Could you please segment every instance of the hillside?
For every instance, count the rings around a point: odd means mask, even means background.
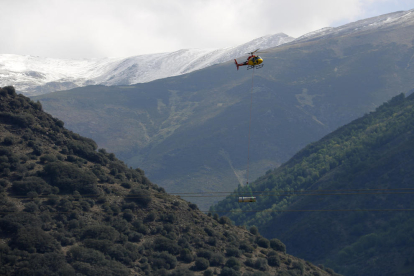
[[[252,77],[251,70],[237,70],[232,62],[213,66],[184,75],[131,86],[106,87],[102,86],[91,86],[39,96],[33,99],[41,101],[46,111],[63,120],[69,129],[95,140],[100,146],[108,149],[129,165],[143,168],[153,182],[163,187],[170,193],[231,191],[246,182],[247,149]],[[412,59],[414,52],[414,13],[402,12],[364,20],[329,30],[324,36],[321,32],[269,50],[264,55],[264,67],[254,72],[250,169],[251,180],[280,165],[309,143],[316,141],[341,126],[373,110],[389,98],[414,87]],[[218,198],[190,198],[204,209],[217,202]]]
[[[333,270],[324,270],[285,253],[286,247],[277,239],[268,240],[259,235],[255,227],[248,231],[243,228],[232,226],[227,217],[208,216],[199,211],[196,205],[166,193],[147,179],[142,170],[129,168],[113,154],[97,148],[94,141],[67,130],[63,126],[63,122],[43,112],[41,104],[31,101],[23,95],[16,95],[14,87],[4,87],[0,93],[0,275],[167,275],[171,276],[208,275],[334,275]]]
[[[243,187],[214,207],[215,210],[234,210],[229,216],[238,225],[256,225],[267,238],[278,237],[288,246],[288,252],[318,263],[329,265],[339,272],[350,276],[410,275],[414,274],[414,221],[413,217],[414,207],[413,193],[414,167],[414,94],[406,98],[404,94],[400,94],[370,113],[329,134],[319,141],[305,147],[279,168],[268,172],[253,183],[249,189]],[[257,194],[258,199],[256,203],[244,205],[234,203],[234,195],[243,194]],[[252,213],[248,210],[267,210],[263,213]],[[293,210],[321,210],[319,211],[297,212]]]
[[[59,59],[35,56],[27,56],[7,54],[0,54],[0,87],[13,84],[18,91],[28,96],[37,95],[95,84],[106,85],[127,85],[152,81],[157,79],[180,75],[204,68],[209,66],[227,61],[259,48],[264,49],[274,47],[289,42],[295,39],[281,33],[261,37],[237,46],[220,49],[182,49],[174,52],[158,53],[119,58],[73,59]]]

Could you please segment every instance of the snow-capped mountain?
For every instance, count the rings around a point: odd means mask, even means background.
[[[400,11],[365,19],[343,25],[335,28],[329,27],[308,33],[296,39],[295,39],[294,43],[301,43],[301,42],[319,39],[328,38],[335,36],[339,36],[345,34],[352,34],[352,33],[369,31],[374,29],[378,29],[391,27],[396,25],[405,26],[411,26],[414,21],[414,9],[407,11]]]
[[[279,33],[258,38],[242,45],[221,49],[185,49],[174,52],[142,55],[124,58],[108,58],[75,60],[46,58],[42,57],[5,54],[0,54],[0,87],[8,85],[14,85],[18,91],[30,96],[74,88],[75,87],[98,84],[107,85],[127,85],[152,81],[158,79],[187,73],[239,57],[252,50],[271,48],[295,40],[285,34]]]
[[[334,28],[324,28],[309,33],[295,39],[282,33],[261,37],[241,45],[222,49],[185,49],[173,52],[134,56],[125,58],[108,58],[75,60],[46,58],[42,57],[5,54],[0,54],[0,87],[8,85],[14,85],[18,91],[28,95],[37,95],[82,86],[98,84],[107,85],[127,85],[146,82],[187,73],[220,63],[245,55],[245,53],[258,48],[263,49],[272,48],[287,43],[300,43],[306,41],[329,38],[346,34],[361,33],[372,30],[392,27],[396,25],[407,26],[414,21],[414,10],[401,11],[361,20]]]

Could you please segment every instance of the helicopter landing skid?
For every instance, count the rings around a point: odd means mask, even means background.
[[[254,66],[249,65],[247,68],[247,70],[254,69],[259,69],[263,67],[263,64],[259,65],[252,65]]]

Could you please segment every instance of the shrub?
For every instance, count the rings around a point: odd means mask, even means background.
[[[123,263],[129,265],[136,260],[139,256],[138,252],[138,248],[137,246],[130,243],[128,243],[123,246],[119,244],[113,244],[109,249],[107,253],[110,256],[114,259]]]
[[[111,225],[111,226],[117,230],[122,233],[127,231],[129,229],[129,225],[127,221],[120,217],[115,217],[112,222]]]
[[[239,249],[243,251],[243,252],[252,253],[254,250],[254,248],[248,243],[244,241],[243,240],[240,244]]]
[[[127,200],[134,202],[144,207],[147,207],[152,200],[152,198],[150,193],[148,190],[144,190],[139,188],[134,188],[136,189],[131,190],[127,196],[126,197]]]
[[[73,262],[74,261],[78,261],[86,263],[95,264],[100,265],[98,264],[103,264],[105,260],[105,258],[104,254],[96,250],[82,247],[80,246],[73,246],[68,250],[67,255],[68,259]]]
[[[189,245],[187,236],[184,236],[178,239],[178,245],[182,247],[183,248],[190,248],[190,245]]]
[[[251,226],[249,230],[250,232],[250,233],[254,235],[258,235],[259,233],[258,228],[256,226],[252,226],[252,228]]]
[[[209,270],[204,271],[203,276],[213,276],[214,274],[212,270],[208,269]]]
[[[237,271],[233,269],[228,267],[224,267],[221,271],[220,276],[240,276],[240,275]]]
[[[110,205],[110,209],[111,209],[114,215],[118,215],[121,211],[121,208],[115,203],[114,203]]]
[[[154,253],[152,258],[151,256],[150,259],[150,264],[151,262],[153,268],[156,268],[161,269],[163,268],[168,269],[172,269],[176,267],[177,261],[175,257],[171,255],[166,252],[163,252],[159,253]]]
[[[216,246],[217,242],[217,239],[214,237],[209,237],[207,241],[208,244],[212,246]]]
[[[140,242],[143,236],[141,233],[138,233],[133,231],[129,233],[128,236],[128,240],[132,242]]]
[[[22,228],[18,230],[18,234],[14,236],[12,242],[13,245],[22,250],[26,250],[36,249],[37,252],[41,253],[52,252],[60,249],[60,246],[54,238],[39,228]]]
[[[304,272],[304,267],[303,263],[299,262],[293,262],[292,264],[292,268],[295,269],[299,270],[301,273],[302,276]]]
[[[7,146],[13,145],[14,144],[14,140],[13,137],[5,137],[3,141],[3,144]]]
[[[76,275],[75,270],[68,264],[64,255],[57,253],[46,253],[44,254],[32,254],[27,258],[25,262],[20,262],[16,275]],[[3,275],[9,275],[7,273]]]
[[[225,264],[225,267],[231,268],[237,271],[241,269],[240,268],[241,266],[239,260],[234,257],[232,257],[228,259]]]
[[[270,244],[269,240],[263,237],[261,237],[257,239],[256,243],[261,247],[265,248],[269,248]]]
[[[245,264],[246,266],[253,267],[255,266],[255,263],[253,259],[249,258],[247,260],[246,258]]]
[[[103,240],[89,239],[85,239],[84,241],[83,239],[83,244],[85,247],[94,249],[98,250],[102,252],[107,252],[109,249],[113,244],[113,242],[108,240]]]
[[[214,236],[214,230],[213,230],[210,228],[209,227],[205,227],[204,230],[209,236]]]
[[[12,190],[15,193],[19,195],[27,195],[28,192],[35,192],[38,194],[46,193],[50,193],[51,191],[51,186],[45,182],[42,178],[36,177],[32,176],[34,177],[26,177],[24,178],[20,181],[16,181],[13,183]]]
[[[191,202],[188,206],[193,210],[198,210],[198,206],[196,204],[192,203]]]
[[[281,263],[280,259],[278,255],[274,255],[267,258],[269,259],[267,260],[269,265],[275,267],[279,267]]]
[[[185,248],[180,251],[180,258],[183,262],[190,263],[193,261],[193,256],[191,252],[188,248]]]
[[[226,248],[226,256],[231,257],[240,257],[241,253],[237,248],[233,247],[230,247]]]
[[[8,181],[4,179],[0,179],[0,186],[6,188],[9,184],[9,182]]]
[[[286,248],[285,244],[283,244],[280,240],[276,239],[272,239],[271,238],[270,243],[271,248],[277,251],[278,251],[286,253]]]
[[[56,126],[60,127],[61,128],[65,127],[64,126],[64,122],[58,119],[56,119],[55,122]]]
[[[123,187],[127,189],[129,189],[133,186],[131,184],[127,182],[124,182],[120,185]]]
[[[137,232],[140,233],[144,234],[145,236],[148,232],[148,230],[147,227],[141,222],[143,221],[137,220],[135,220],[132,224]]]
[[[179,268],[177,269],[170,274],[168,275],[171,276],[194,276],[194,272],[186,268]]]
[[[57,160],[56,156],[49,154],[47,154],[40,157],[40,162],[46,164],[44,163],[49,163],[57,161]]]
[[[224,225],[225,224],[232,225],[232,223],[231,219],[225,216],[222,216],[221,218],[220,216],[219,223]]]
[[[255,260],[255,265],[254,265],[256,269],[258,269],[262,271],[266,271],[268,268],[267,264],[267,260],[263,258],[257,258],[256,262]]]
[[[91,207],[92,207],[90,202],[85,200],[81,200],[83,201],[80,201],[80,206],[81,206],[83,211],[89,211]]]
[[[132,211],[136,211],[138,209],[138,205],[136,203],[132,202],[127,202],[129,203],[124,203],[122,206],[122,210],[130,209]]]
[[[24,211],[27,212],[31,212],[31,213],[35,212],[39,210],[37,204],[36,204],[33,202],[29,202],[25,204],[25,206]]]
[[[213,252],[209,250],[201,250],[197,252],[197,257],[201,257],[206,259],[209,260],[212,258]]]
[[[15,88],[12,86],[6,86],[0,89],[2,89],[2,90],[7,92],[8,95],[12,96],[16,96]]]
[[[107,240],[114,241],[119,238],[119,233],[113,228],[109,226],[99,225],[92,225],[94,226],[89,226],[82,231],[81,238],[84,239],[92,239]]]
[[[42,109],[42,103],[41,105],[40,101],[36,101],[38,102],[32,102],[32,105],[35,110],[37,110],[41,111]]]
[[[96,178],[94,174],[88,171],[84,171],[80,169],[76,166],[72,164],[66,164],[60,161],[50,163],[44,166],[44,169],[42,173],[43,176],[50,178],[51,184],[57,187],[62,191],[68,192],[73,193],[71,192],[77,191],[83,194],[93,194],[97,193]]]
[[[213,266],[219,266],[223,265],[225,260],[224,256],[220,253],[213,253],[209,261],[210,261],[210,265]]]
[[[204,258],[196,258],[195,264],[195,268],[198,270],[204,270],[208,268],[209,266],[210,265],[208,260]]]
[[[173,241],[169,239],[162,237],[158,237],[160,238],[156,238],[153,243],[153,247],[155,251],[166,251],[170,253],[171,254],[176,255],[180,252],[179,249],[180,249],[178,245]]]
[[[71,263],[72,267],[74,267],[79,274],[82,275],[129,275],[129,269],[119,263],[115,261],[110,260],[112,261],[105,260],[102,264],[92,264],[92,265],[88,263],[75,261],[76,262]],[[61,274],[64,275],[72,275],[70,274]]]
[[[173,231],[174,228],[172,224],[168,223],[166,224],[164,224],[163,229],[164,230],[168,233],[171,233],[169,232]]]
[[[146,222],[151,222],[155,220],[156,216],[157,215],[153,212],[151,212],[146,216],[145,221]]]
[[[95,162],[102,165],[106,165],[108,162],[107,158],[102,154],[89,149],[85,148],[78,149],[78,148],[69,144],[68,147],[70,149],[75,153],[89,161],[94,162]]]
[[[8,112],[0,112],[0,121],[2,121],[6,123],[13,124],[22,127],[29,127],[33,125],[35,121],[35,119],[33,115],[27,113],[21,114],[16,114]]]
[[[133,218],[133,214],[131,209],[125,209],[123,213],[123,217],[126,221],[131,222]]]

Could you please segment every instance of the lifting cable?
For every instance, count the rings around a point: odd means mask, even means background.
[[[361,193],[357,192],[351,193],[285,193],[263,194],[253,195],[255,197],[277,197],[300,196],[330,196],[353,195],[414,195],[414,192],[398,192],[369,192]],[[128,199],[146,198],[149,197],[145,195],[133,194],[127,194],[123,195],[81,195],[78,199],[74,198],[75,201],[81,198],[91,198],[112,197],[122,197]],[[33,200],[35,198],[44,198],[46,199],[58,197],[61,198],[68,197],[70,198],[75,196],[71,195],[39,195],[35,197],[31,196],[9,196],[10,198],[27,199]],[[210,194],[202,195],[206,193],[201,193],[198,195],[182,195],[172,194],[172,196],[178,196],[182,198],[195,198],[204,197],[208,198],[215,197],[224,197],[225,195]],[[228,197],[253,196],[251,195],[233,194],[231,195],[226,195]]]
[[[213,214],[216,213],[276,213],[281,212],[279,213],[312,212],[414,212],[414,209],[404,209],[399,209],[301,209],[297,210],[281,209],[275,210],[271,209],[259,210],[243,210],[239,209],[225,210],[199,210],[200,212]],[[23,210],[21,211],[0,211],[0,215],[14,214],[21,213],[27,213],[38,214],[42,213],[57,214],[64,214],[83,213],[87,213],[88,211],[75,210],[71,211],[52,211],[48,210],[36,211],[27,211]],[[163,210],[163,213],[177,213],[177,210]]]
[[[268,196],[316,196],[339,195],[373,195],[396,194],[414,194],[414,188],[399,188],[383,189],[379,188],[377,189],[334,189],[306,190],[285,190],[263,191],[255,191],[238,193],[233,191],[225,192],[210,192],[188,193],[168,193],[172,196],[187,197],[229,197],[246,196],[252,194],[257,197]],[[118,197],[133,198],[148,197],[137,194],[81,194],[77,195],[69,194],[63,194],[57,195],[51,194],[37,195],[36,197],[24,195],[7,195],[11,198],[27,199],[38,198],[52,198],[57,197],[61,198],[68,197],[90,198],[111,197]]]
[[[247,186],[249,185],[249,172],[250,154],[250,149],[251,131],[252,112],[253,88],[254,82],[254,75],[255,67],[253,67],[252,74],[251,91],[250,112],[249,122],[248,139],[248,145],[247,164],[247,168],[246,172]]]

